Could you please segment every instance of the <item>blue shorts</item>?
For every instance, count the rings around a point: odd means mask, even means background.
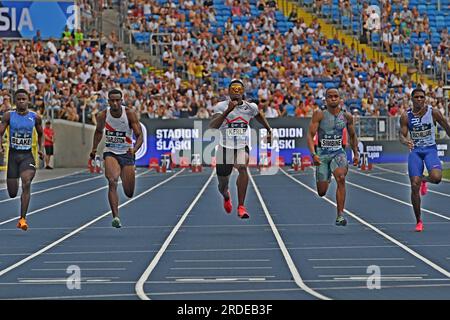
[[[437,147],[435,146],[430,146],[428,147],[421,147],[413,149],[410,153],[408,159],[408,172],[410,177],[416,176],[420,177],[423,175],[424,167],[424,162],[429,173],[430,171],[435,169],[442,170],[442,166],[440,160],[438,156]]]
[[[112,157],[116,159],[119,164],[121,168],[125,166],[134,166],[135,164],[135,156],[127,153],[125,154],[115,154],[111,152],[106,152],[103,154],[103,158],[106,159],[106,157]]]

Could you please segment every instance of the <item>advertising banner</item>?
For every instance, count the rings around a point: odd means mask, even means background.
[[[182,157],[191,160],[193,154],[199,154],[203,163],[209,165],[213,156],[220,137],[218,131],[209,129],[209,120],[187,119],[166,120],[152,119],[141,119],[141,123],[144,133],[144,144],[136,155],[137,165],[142,166],[148,166],[151,158],[160,159],[163,154],[171,154],[174,159]],[[255,120],[250,121],[250,156],[258,161],[263,153],[271,155],[273,160],[281,156],[286,164],[290,164],[294,153],[299,153],[303,155],[310,155],[307,145],[307,133],[310,119],[298,118],[279,118],[268,120],[273,130],[273,140],[271,144],[267,144],[265,140],[266,130]],[[370,163],[396,163],[407,162],[409,150],[398,141],[360,141],[358,146],[359,152],[367,152]],[[439,156],[444,161],[450,161],[450,152],[448,146],[449,140],[437,140]],[[347,145],[347,153],[350,161],[352,153]]]
[[[64,0],[56,1],[47,0],[43,1],[0,1],[0,37],[5,38],[24,38],[29,39],[33,38],[39,29],[42,39],[47,39],[51,37],[56,38],[60,38],[66,26],[72,31],[74,27],[76,17],[75,0]]]

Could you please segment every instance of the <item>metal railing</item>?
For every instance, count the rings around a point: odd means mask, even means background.
[[[359,117],[354,117],[354,123],[356,132],[358,137],[367,140],[397,140],[399,137],[400,122],[399,121],[400,117],[361,117],[357,116]]]

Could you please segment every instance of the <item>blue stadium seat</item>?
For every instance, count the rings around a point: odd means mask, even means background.
[[[326,89],[331,88],[335,88],[339,86],[334,82],[325,82],[324,86]]]
[[[373,45],[378,46],[379,46],[381,41],[380,36],[381,35],[377,32],[373,32],[371,35],[371,40]]]
[[[349,18],[350,17],[344,16],[341,17],[341,22],[342,26],[346,29],[350,29],[351,25],[351,22]]]
[[[331,6],[327,5],[323,5],[322,8],[322,15],[326,17],[330,17],[331,15]]]
[[[401,55],[402,52],[401,47],[399,44],[394,43],[393,45],[392,43],[392,54],[397,57]]]

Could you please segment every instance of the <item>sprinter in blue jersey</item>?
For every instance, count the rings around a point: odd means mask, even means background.
[[[425,195],[427,191],[427,182],[438,184],[442,178],[442,167],[438,154],[435,139],[435,123],[438,122],[450,137],[450,126],[439,110],[433,108],[429,105],[425,105],[425,91],[420,88],[415,88],[411,94],[413,107],[404,112],[401,117],[400,142],[408,146],[410,150],[408,161],[408,169],[411,185],[411,200],[416,218],[416,231],[419,232],[423,231],[423,223],[421,217],[421,200],[420,195]],[[424,167],[424,163],[427,168],[429,175],[423,176]]]
[[[21,209],[20,218],[17,227],[25,231],[28,229],[26,215],[30,200],[30,194],[31,184],[36,172],[36,164],[32,154],[32,145],[33,129],[36,128],[38,139],[38,148],[39,156],[43,159],[42,144],[43,131],[41,118],[34,112],[28,110],[30,102],[29,93],[23,89],[18,89],[14,95],[16,106],[16,110],[5,113],[0,124],[0,141],[9,126],[9,147],[7,177],[7,189],[10,197],[13,198],[17,196],[19,185],[19,177],[22,182]]]
[[[335,224],[338,226],[344,226],[348,223],[344,217],[344,210],[346,193],[345,186],[345,180],[348,170],[348,162],[343,145],[343,129],[347,128],[350,140],[350,144],[354,154],[353,159],[353,165],[357,165],[359,161],[358,145],[357,136],[354,127],[352,115],[341,108],[340,103],[341,99],[338,89],[334,88],[329,88],[326,92],[326,109],[322,111],[319,109],[314,112],[309,126],[307,139],[308,147],[312,155],[314,165],[316,166],[316,184],[319,197],[325,196],[333,175],[337,183],[336,195],[337,209],[337,216]],[[314,144],[314,137],[318,133],[318,146],[316,152]]]

